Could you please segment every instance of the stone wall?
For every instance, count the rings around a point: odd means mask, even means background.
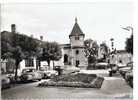
[[[88,64],[87,58],[85,57],[84,52],[84,48],[75,48],[77,49],[73,49],[73,65],[76,65],[76,60],[80,61],[79,62],[79,66],[80,68],[84,68],[85,69]],[[76,50],[80,51],[78,52],[80,53],[76,54]]]
[[[84,46],[84,36],[79,36],[79,40],[75,40],[75,36],[71,36],[70,39],[71,47],[76,46]]]

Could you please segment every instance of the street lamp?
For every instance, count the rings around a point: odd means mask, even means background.
[[[110,40],[111,42],[111,46],[113,52],[114,49],[114,38],[111,38]]]
[[[122,29],[129,31],[131,31],[132,35],[133,33],[133,27],[129,26],[125,27],[126,28],[122,27]]]

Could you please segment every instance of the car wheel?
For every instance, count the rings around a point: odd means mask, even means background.
[[[129,85],[130,85],[132,89],[133,87],[133,79],[130,79]]]
[[[112,77],[112,71],[109,71],[109,76]]]

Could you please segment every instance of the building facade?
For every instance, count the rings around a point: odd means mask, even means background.
[[[126,50],[118,50],[114,53],[116,54],[111,55],[110,58],[110,63],[119,65],[120,64],[125,66],[126,64],[127,66],[127,63],[133,62],[133,56],[130,52],[129,54]]]
[[[77,19],[76,17],[75,22],[75,23],[71,32],[69,36],[70,42],[69,44],[63,44],[61,45],[62,51],[62,56],[63,54],[62,58],[61,58],[64,65],[69,65],[74,66],[85,69],[88,64],[87,58],[85,57],[84,50],[84,41],[85,35],[82,31],[78,24]]]

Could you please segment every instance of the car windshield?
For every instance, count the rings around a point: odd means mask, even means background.
[[[25,69],[21,72],[23,73],[34,72],[35,72],[35,69]]]
[[[127,66],[132,67],[133,65],[133,63],[128,63]]]
[[[43,67],[42,67],[38,70],[43,71],[47,71],[47,69]]]

